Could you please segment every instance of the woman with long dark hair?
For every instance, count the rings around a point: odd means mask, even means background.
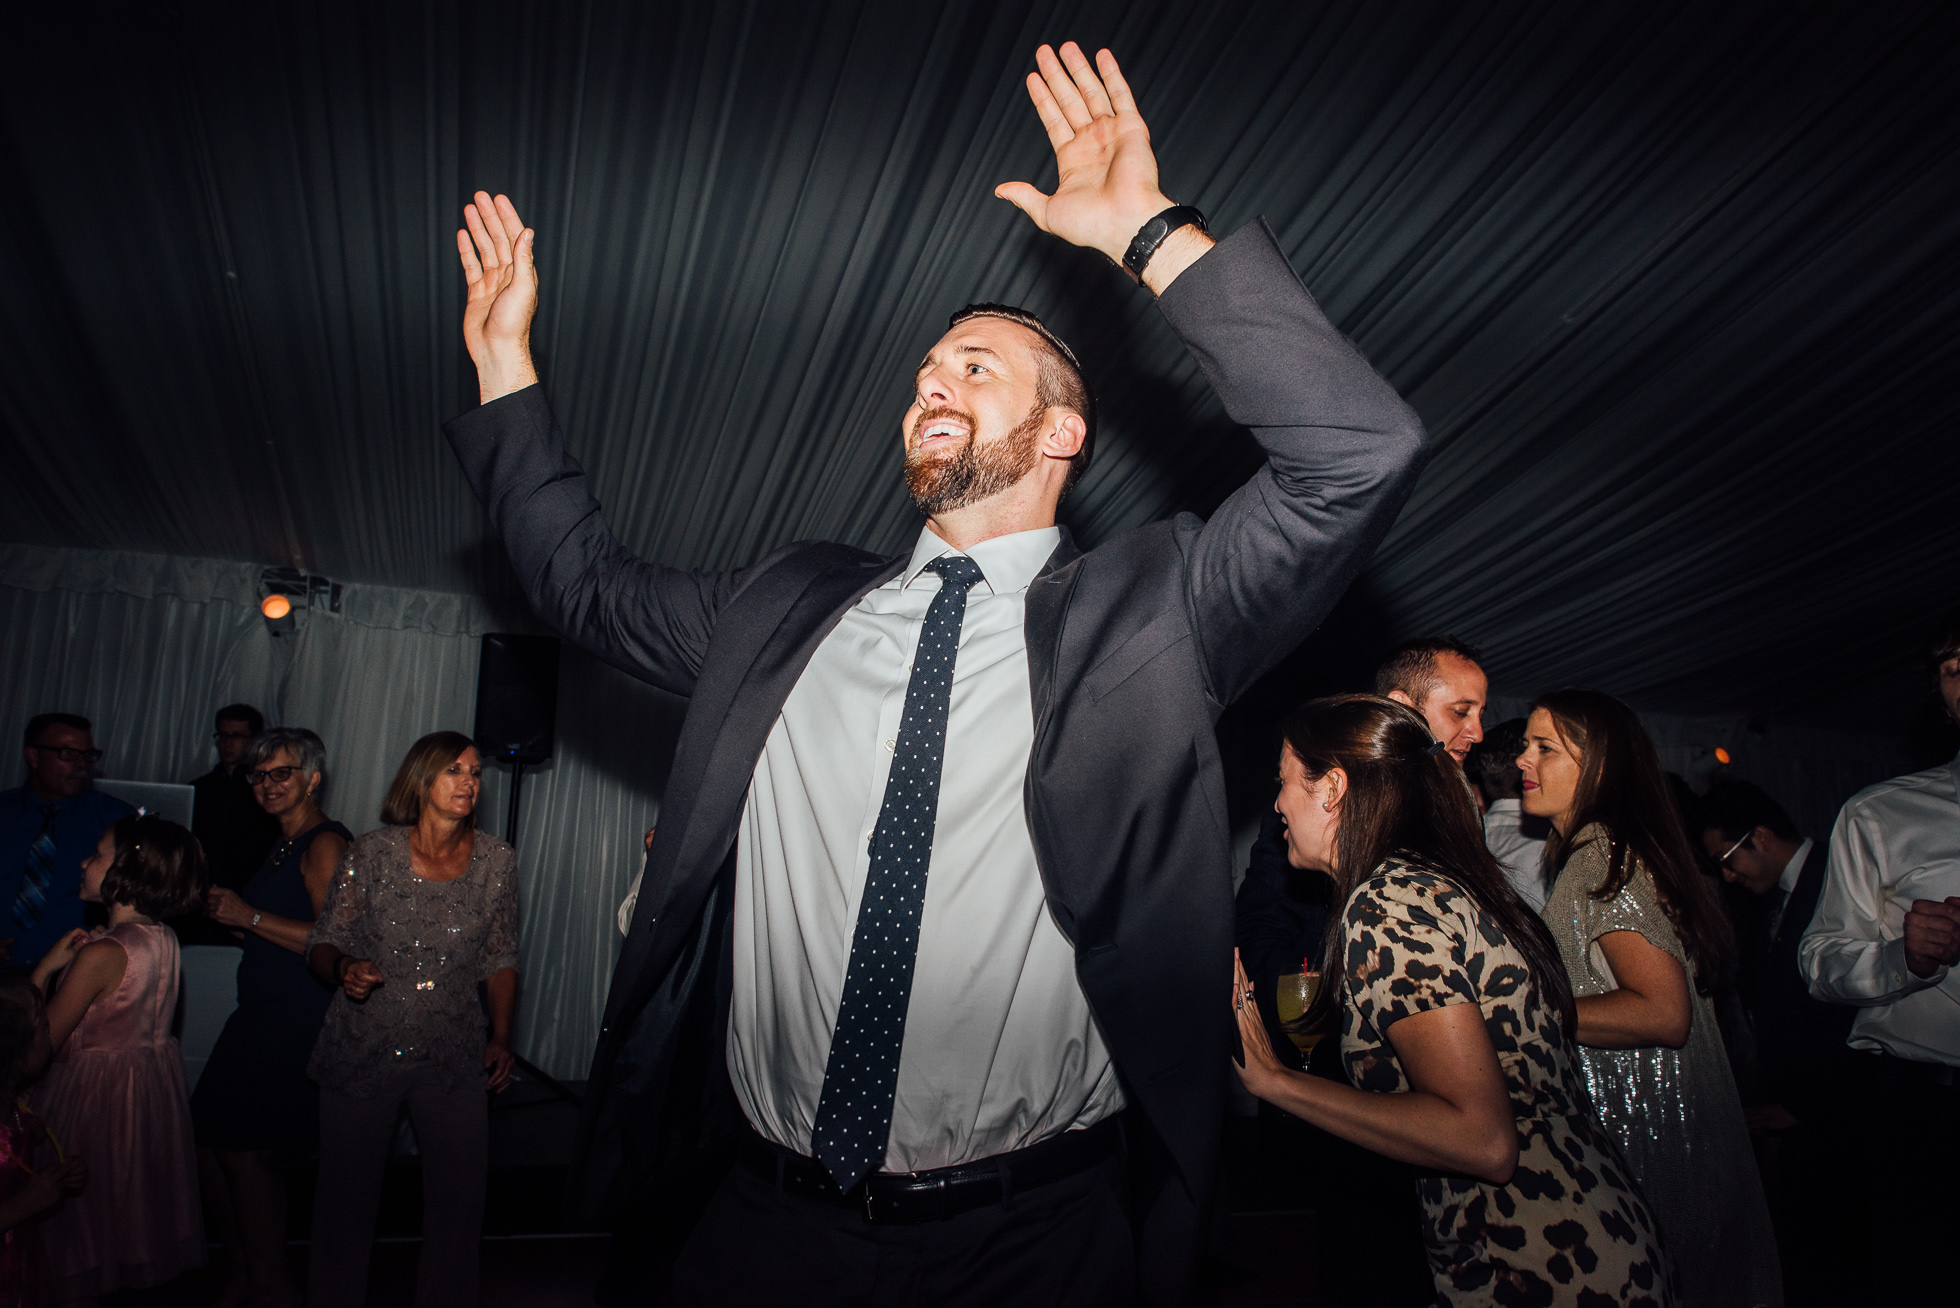
[[[1722,1308],[1782,1304],[1776,1247],[1738,1096],[1709,997],[1733,956],[1732,935],[1712,886],[1697,869],[1680,816],[1650,739],[1631,708],[1599,691],[1563,690],[1539,698],[1528,721],[1522,767],[1524,809],[1553,823],[1545,857],[1555,879],[1543,910],[1574,992],[1580,1058],[1594,1107],[1615,1138],[1652,1205],[1689,1305]]]
[[[1383,697],[1350,695],[1309,702],[1284,725],[1279,799],[1291,863],[1331,874],[1343,908],[1326,942],[1322,985],[1306,1020],[1340,1027],[1349,1086],[1287,1068],[1274,1056],[1241,965],[1233,998],[1245,1057],[1240,1076],[1252,1094],[1324,1130],[1420,1169],[1426,1245],[1440,1304],[1672,1304],[1672,1276],[1647,1209],[1617,1150],[1590,1110],[1571,1040],[1572,1003],[1555,943],[1489,853],[1455,762],[1443,755],[1419,714]]]

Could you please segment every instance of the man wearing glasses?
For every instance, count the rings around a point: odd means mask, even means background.
[[[262,715],[252,705],[232,704],[217,710],[213,736],[218,757],[217,766],[192,782],[195,792],[193,830],[205,851],[211,884],[241,892],[279,838],[280,826],[260,805],[247,778],[246,760],[251,740],[265,728]]]
[[[115,821],[134,812],[130,805],[93,789],[91,781],[101,751],[94,746],[90,720],[72,713],[45,713],[31,718],[23,737],[27,784],[0,792],[0,961],[10,969],[30,967],[65,933],[84,925],[79,895],[82,861],[92,855],[104,831]]]

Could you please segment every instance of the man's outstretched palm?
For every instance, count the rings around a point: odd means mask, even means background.
[[[524,226],[509,198],[479,191],[464,211],[466,227],[456,234],[468,292],[463,322],[466,347],[477,368],[485,402],[536,381],[529,354],[528,334],[538,299],[538,281],[533,256],[533,232]]]
[[[1118,262],[1141,225],[1170,204],[1158,187],[1158,170],[1148,131],[1114,57],[1108,50],[1099,51],[1094,69],[1075,42],[1065,43],[1058,54],[1045,44],[1037,52],[1038,71],[1027,76],[1029,94],[1056,154],[1058,185],[1051,196],[1024,182],[1003,183],[995,193],[1023,210],[1041,229],[1077,245],[1097,249]]]

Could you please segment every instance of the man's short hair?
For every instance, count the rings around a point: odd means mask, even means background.
[[[23,747],[34,747],[39,745],[44,734],[51,728],[59,726],[92,733],[92,724],[88,718],[73,713],[53,712],[38,714],[31,718],[24,733]]]
[[[1392,691],[1400,691],[1417,705],[1421,705],[1440,679],[1437,663],[1439,657],[1446,654],[1460,657],[1481,668],[1481,657],[1474,648],[1452,636],[1434,636],[1410,641],[1393,650],[1375,672],[1374,694],[1385,697]]]
[[[1758,826],[1767,827],[1778,839],[1795,842],[1802,838],[1799,830],[1780,804],[1759,787],[1747,780],[1718,781],[1696,802],[1694,818],[1697,833],[1713,829],[1720,831],[1724,840],[1738,840]]]
[[[1960,605],[1943,613],[1927,633],[1924,652],[1928,662],[1936,671],[1941,664],[1960,653]]]
[[[949,318],[948,331],[975,317],[997,317],[1029,329],[1038,339],[1036,389],[1037,401],[1043,408],[1060,407],[1077,413],[1084,421],[1085,435],[1080,449],[1072,459],[1061,493],[1065,499],[1092,461],[1097,425],[1095,398],[1078,361],[1067,345],[1033,313],[1015,306],[981,302],[967,305]]]
[[[255,707],[242,703],[234,703],[219,709],[214,716],[214,723],[233,722],[240,722],[245,724],[253,735],[257,735],[265,730],[263,715]]]

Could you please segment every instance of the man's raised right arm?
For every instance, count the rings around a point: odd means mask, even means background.
[[[538,281],[532,256],[533,237],[507,198],[478,192],[457,239],[469,293],[463,320],[465,342],[479,375],[481,407],[444,425],[445,432],[504,545],[533,609],[562,635],[645,680],[679,694],[690,694],[730,580],[729,576],[664,568],[634,557],[610,534],[580,466],[570,455],[539,383],[529,350],[529,328],[537,303]]]

